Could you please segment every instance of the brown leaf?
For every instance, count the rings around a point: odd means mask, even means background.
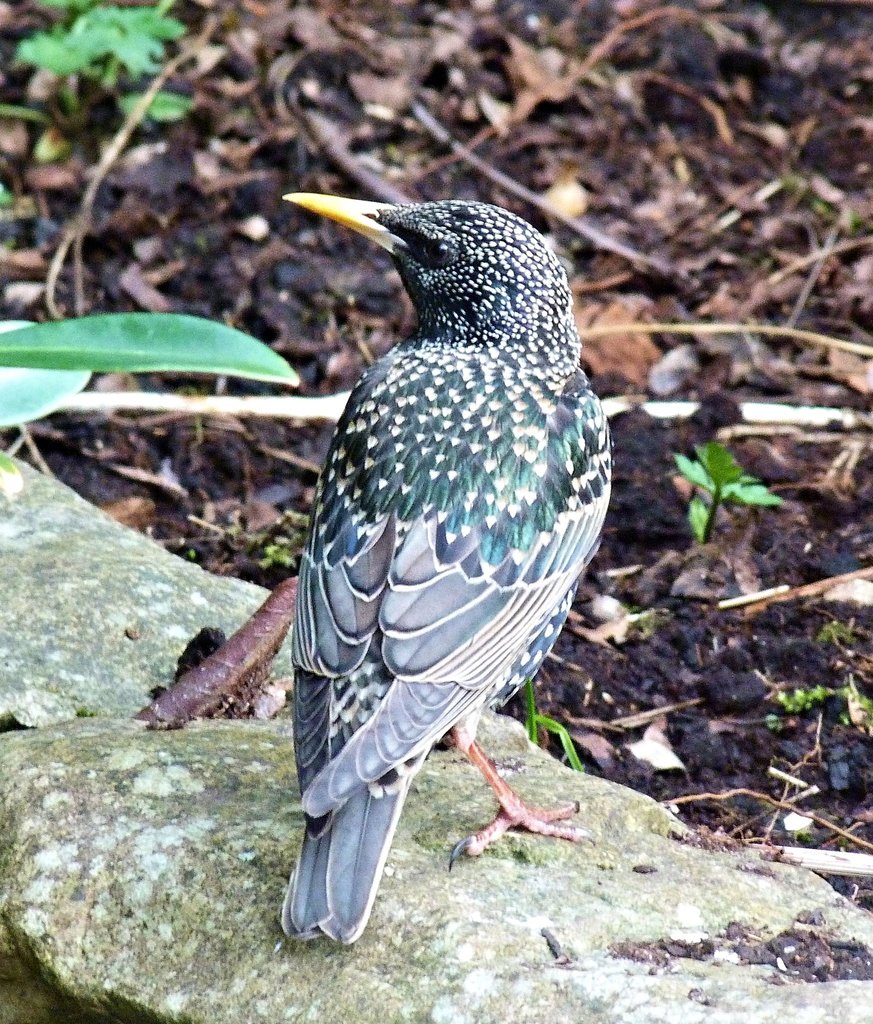
[[[143,531],[154,523],[156,514],[156,504],[151,498],[139,496],[130,496],[117,500],[104,503],[100,506],[103,511],[117,521],[128,527],[138,530]]]
[[[170,312],[171,304],[167,298],[155,288],[146,282],[143,276],[141,267],[136,263],[131,263],[120,276],[119,283],[121,287],[140,307],[148,312],[163,313]]]
[[[642,390],[646,385],[649,371],[661,357],[661,352],[647,333],[629,331],[625,333],[585,339],[585,329],[591,327],[630,323],[641,318],[642,313],[650,306],[649,300],[643,298],[626,297],[606,304],[576,304],[575,313],[576,321],[583,338],[583,357],[593,374],[619,374]]]
[[[349,73],[349,82],[357,98],[361,103],[378,104],[398,113],[406,108],[412,97],[412,82],[406,76],[387,77],[365,72]]]

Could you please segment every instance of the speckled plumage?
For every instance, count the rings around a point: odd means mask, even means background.
[[[335,433],[320,482],[301,568],[293,646],[295,669],[295,739],[307,834],[283,913],[285,931],[302,938],[324,933],[348,943],[358,937],[367,920],[408,784],[435,742],[460,721],[473,730],[483,707],[504,701],[539,667],[565,620],[581,572],[596,548],[609,497],[610,451],[607,421],[578,364],[580,345],[564,270],[535,229],[510,213],[484,204],[443,202],[387,208],[377,216],[395,242],[395,262],[418,310],[419,330],[367,370],[353,392]]]

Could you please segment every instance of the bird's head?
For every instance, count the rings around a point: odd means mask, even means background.
[[[548,358],[562,341],[578,347],[566,272],[539,232],[516,215],[490,204],[454,200],[393,205],[306,193],[294,193],[283,197],[362,233],[390,251],[419,316],[419,337],[462,345],[492,345],[538,351]]]

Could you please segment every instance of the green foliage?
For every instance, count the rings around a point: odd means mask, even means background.
[[[531,679],[526,679],[525,684],[525,690],[527,709],[526,727],[529,738],[534,744],[538,743],[540,728],[557,736],[561,743],[569,765],[574,770],[584,773],[584,768],[579,757],[572,740],[565,726],[548,716],[540,714],[537,709],[533,683]]]
[[[830,697],[837,693],[833,688],[818,685],[811,688],[796,688],[789,692],[781,692],[776,694],[776,700],[788,714],[801,714],[824,703]]]
[[[815,638],[816,642],[824,645],[851,646],[858,642],[858,638],[851,625],[847,625],[837,620],[832,620],[821,627]]]
[[[802,714],[821,705],[830,698],[838,698],[846,702],[846,709],[840,713],[839,718],[842,725],[859,727],[862,731],[869,732],[873,723],[873,699],[860,692],[854,681],[850,679],[846,686],[835,688],[820,685],[810,688],[797,688],[790,692],[776,693],[776,700],[788,714]]]
[[[122,7],[104,4],[96,0],[41,0],[44,4],[64,11],[65,17],[49,30],[35,33],[20,42],[16,52],[17,60],[62,76],[78,74],[99,80],[104,87],[114,86],[122,69],[133,78],[156,72],[163,58],[165,42],[178,39],[186,29],[181,22],[165,15],[173,0],[148,7]]]
[[[148,116],[157,122],[167,123],[182,120],[193,108],[193,100],[189,97],[180,94],[162,90],[156,94],[148,109]],[[124,114],[129,114],[141,97],[142,93],[131,93],[120,98],[119,104]]]
[[[772,494],[762,482],[744,471],[727,449],[717,442],[710,442],[694,449],[698,460],[693,461],[681,454],[674,454],[674,459],[680,472],[687,480],[710,496],[708,505],[700,496],[695,495],[689,505],[688,516],[693,535],[700,544],[710,541],[717,509],[720,505],[728,503],[768,507],[777,507],[783,503],[779,496]]]
[[[294,384],[299,380],[296,373],[281,357],[252,337],[223,324],[196,317],[178,314],[123,313],[104,314],[57,322],[30,324],[18,321],[0,322],[0,366],[9,368],[0,371],[0,427],[21,424],[45,415],[86,386],[92,372],[133,372],[166,371],[222,374]]]
[[[101,93],[114,90],[122,73],[132,82],[157,71],[164,59],[166,43],[177,39],[186,32],[183,23],[166,15],[175,0],[162,0],[150,6],[120,6],[96,0],[40,0],[43,4],[63,12],[61,19],[48,30],[36,32],[20,41],[15,56],[20,62],[52,73],[62,80],[57,89],[58,108],[54,111],[58,121],[81,124],[90,105]],[[152,101],[147,114],[157,121],[174,121],[185,117],[194,104],[188,97],[163,90]],[[42,163],[62,158],[70,147],[64,138],[59,141],[44,133],[38,145],[37,159]],[[127,114],[140,97],[139,92],[117,97],[121,109]],[[18,115],[34,119],[39,112]]]

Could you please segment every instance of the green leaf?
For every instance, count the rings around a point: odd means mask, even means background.
[[[705,445],[696,447],[695,450],[699,461],[709,474],[716,485],[722,487],[727,484],[737,481],[743,476],[743,471],[729,451],[717,442],[710,442]]]
[[[680,454],[674,452],[674,459],[679,470],[683,477],[693,484],[711,493],[715,490],[715,486],[714,482],[700,462],[695,462]]]
[[[12,459],[0,450],[0,494],[8,498],[13,498],[23,490],[23,478],[20,471]]]
[[[57,322],[35,324],[0,335],[0,366],[109,372],[174,371],[232,375],[295,385],[300,381],[296,372],[277,354],[251,336],[214,321],[182,314],[121,313],[97,315]]]
[[[59,76],[82,73],[99,78],[109,70],[108,65],[113,59],[118,61],[134,79],[157,70],[164,54],[164,41],[180,38],[186,27],[178,20],[167,17],[152,7],[85,6],[80,4],[65,5],[72,15],[80,11],[71,24],[60,24],[48,31],[36,33],[20,41],[15,56],[22,62],[46,69]]]
[[[11,368],[0,368],[0,427],[14,426],[41,418],[55,410],[66,398],[83,390],[90,380],[91,374],[86,371]]]
[[[568,731],[564,725],[549,717],[538,713],[536,717],[536,724],[551,733],[558,736],[569,764],[573,770],[581,772],[585,771]]]
[[[165,91],[159,91],[155,96],[147,111],[147,115],[157,122],[173,122],[183,119],[193,108],[194,104],[191,98],[182,94]],[[119,100],[119,105],[125,114],[129,114],[137,102],[141,99],[142,93],[133,93],[122,96]]]
[[[40,418],[52,411],[67,397],[80,391],[87,385],[91,375],[89,371],[80,371],[9,368],[0,370],[0,427],[14,426]],[[0,335],[31,326],[31,321],[0,321]]]
[[[691,499],[688,510],[688,517],[690,526],[695,539],[701,544],[707,542],[708,525],[710,518],[710,510],[700,497],[696,496]]]
[[[727,485],[722,492],[724,500],[748,505],[776,507],[781,505],[784,501],[781,497],[770,492],[766,486],[758,480],[753,483],[737,483]]]
[[[15,52],[16,59],[22,62],[48,71],[59,76],[74,74],[84,70],[92,64],[94,57],[90,47],[67,45],[67,32],[41,32],[24,39],[19,44]]]
[[[530,742],[536,744],[538,739],[537,722],[537,712],[535,694],[532,680],[528,677],[525,681],[525,695],[527,711],[526,722],[526,729]]]

